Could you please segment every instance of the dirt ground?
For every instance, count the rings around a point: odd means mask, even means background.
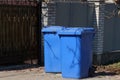
[[[115,73],[108,70],[105,70],[105,68],[100,68],[100,66],[96,72],[95,70],[95,73],[93,77],[90,77],[82,79],[70,79],[62,78],[61,74],[59,73],[60,74],[56,73],[45,73],[44,71],[44,67],[32,67],[34,68],[20,69],[15,70],[17,69],[6,69],[4,70],[0,69],[1,70],[0,73],[0,80],[120,80],[120,75]]]

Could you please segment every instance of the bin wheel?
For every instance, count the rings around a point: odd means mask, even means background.
[[[93,77],[95,75],[96,67],[93,66],[89,68],[89,72],[88,75],[89,77]]]

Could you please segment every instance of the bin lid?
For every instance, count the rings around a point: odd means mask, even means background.
[[[60,35],[81,35],[83,32],[88,33],[93,33],[94,32],[94,28],[88,28],[81,27],[77,28],[65,28],[59,32],[57,33]]]
[[[48,27],[44,27],[42,30],[43,33],[48,32],[55,32],[55,33],[60,30],[64,28],[61,26],[46,26]]]

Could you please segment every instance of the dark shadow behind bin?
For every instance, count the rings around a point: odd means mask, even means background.
[[[51,26],[47,27],[44,27],[42,30],[43,35],[44,39],[44,58],[45,72],[61,72],[61,62],[60,47],[60,39],[58,34],[58,30],[59,31],[64,27],[58,26]]]
[[[88,77],[89,70],[92,66],[92,42],[94,33],[94,29],[92,28],[67,28],[59,32],[59,34],[61,42],[61,50],[62,66],[62,76],[65,78],[81,78]]]

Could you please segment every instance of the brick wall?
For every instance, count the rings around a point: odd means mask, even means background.
[[[98,4],[100,3],[96,4],[97,8],[96,6],[96,15],[95,13],[96,17],[94,17],[94,27],[96,30],[96,32],[94,44],[94,52],[98,54],[102,54],[103,52],[103,45],[104,31],[104,4]]]
[[[42,19],[41,22],[42,20],[42,26],[47,26],[48,24],[48,10],[47,3],[43,2],[42,5],[42,17],[41,15]]]
[[[55,21],[56,13],[56,3],[48,3],[48,26],[53,25],[55,25]]]
[[[95,13],[96,17],[94,17],[94,28],[96,29],[96,33],[94,42],[93,51],[96,56],[96,54],[99,55],[95,57],[98,57],[94,59],[97,59],[95,61],[99,64],[101,64],[101,55],[99,54],[103,54],[103,50],[104,36],[104,11],[105,7],[103,2],[103,4],[97,3],[95,3],[96,8],[95,6],[96,15]]]

